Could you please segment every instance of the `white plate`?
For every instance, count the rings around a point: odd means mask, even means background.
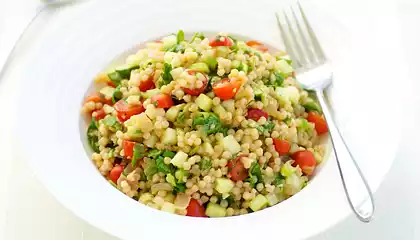
[[[335,162],[331,158],[317,176],[305,189],[290,199],[274,207],[243,216],[214,219],[187,218],[158,211],[133,201],[109,185],[96,169],[87,156],[81,143],[79,126],[81,101],[94,76],[121,53],[144,41],[182,29],[186,31],[227,32],[247,36],[280,48],[281,42],[273,11],[280,6],[271,3],[215,0],[211,2],[156,0],[152,3],[131,1],[102,1],[92,2],[76,7],[72,18],[60,19],[49,32],[42,34],[34,54],[25,69],[26,77],[22,80],[19,106],[20,112],[17,126],[31,166],[48,190],[64,205],[86,221],[107,232],[124,239],[156,238],[177,239],[194,236],[204,239],[218,237],[240,239],[302,239],[323,231],[338,222],[350,213],[339,179]],[[313,16],[313,24],[335,66],[335,83],[330,95],[339,125],[373,190],[377,189],[393,160],[399,139],[400,115],[398,111],[401,86],[392,86],[392,80],[397,76],[397,72],[383,71],[383,67],[390,62],[377,56],[378,50],[356,44],[337,22],[315,8],[309,8],[308,15]]]

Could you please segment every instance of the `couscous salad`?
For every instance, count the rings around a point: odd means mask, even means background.
[[[257,41],[242,41],[223,32],[210,39],[200,33],[195,33],[191,39],[185,39],[183,30],[148,44],[127,58],[124,65],[96,76],[95,83],[98,90],[86,98],[82,107],[82,114],[87,114],[91,122],[87,129],[87,140],[93,151],[91,158],[101,174],[107,178],[112,185],[130,197],[148,206],[175,214],[199,217],[221,217],[245,214],[275,205],[300,191],[307,183],[315,168],[324,158],[325,147],[319,136],[328,133],[328,128],[318,104],[297,82],[288,56],[284,52],[270,53],[264,45]]]

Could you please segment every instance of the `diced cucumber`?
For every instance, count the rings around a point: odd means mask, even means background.
[[[164,133],[163,135],[162,142],[163,144],[172,145],[177,143],[177,137],[176,130],[172,128],[167,128]]]
[[[216,180],[216,185],[215,189],[221,194],[228,193],[232,190],[235,184],[234,184],[232,180],[225,178],[219,178],[217,179]]]
[[[175,122],[177,117],[180,110],[180,109],[179,105],[175,105],[177,106],[172,106],[172,107],[168,109],[165,115],[166,119],[172,122]]]
[[[230,51],[229,47],[223,46],[219,46],[217,47],[216,48],[216,55],[219,57],[226,57],[230,52]]]
[[[130,119],[123,123],[126,127],[130,126],[134,126],[138,129],[140,129],[143,133],[152,131],[154,127],[153,123],[144,112],[140,114],[132,116]]]
[[[150,89],[152,90],[147,90],[147,91],[142,93],[142,97],[147,99],[153,97],[153,96],[158,94],[160,93],[160,89]]]
[[[286,73],[286,74],[291,73],[293,72],[293,68],[289,65],[287,61],[283,59],[279,60],[277,62],[278,67],[281,72]]]
[[[118,189],[118,187],[112,180],[108,180],[109,183],[113,186]]]
[[[112,97],[112,102],[115,103],[121,99],[123,98],[123,94],[120,90],[120,87],[117,87],[114,91]]]
[[[202,146],[203,148],[204,153],[206,153],[210,155],[212,155],[214,153],[214,149],[210,143],[208,142],[204,142]]]
[[[175,173],[175,177],[178,181],[179,182],[184,182],[184,180],[183,179],[185,175],[187,178],[189,174],[188,171],[187,171],[183,169],[178,169]]]
[[[174,35],[169,35],[171,36],[164,37],[162,41],[163,41],[163,47],[166,49],[168,49],[172,47],[177,44],[177,37]]]
[[[135,54],[131,55],[129,55],[126,60],[126,64],[129,65],[139,65],[141,61],[141,60],[140,56],[139,56]]]
[[[185,162],[188,158],[188,154],[186,154],[186,153],[182,151],[178,151],[176,155],[174,157],[170,162],[175,166],[179,168],[183,168],[184,161]]]
[[[307,120],[303,118],[298,118],[297,121],[295,121],[297,125],[298,130],[303,131],[310,131],[312,129],[311,126]]]
[[[238,71],[243,71],[246,75],[248,72],[248,70],[249,68],[247,64],[243,62],[241,62],[238,68]]]
[[[102,92],[103,96],[104,94],[106,99],[111,99],[115,90],[115,88],[108,86],[103,87],[100,91],[101,94]]]
[[[296,168],[291,165],[291,161],[286,161],[288,162],[284,163],[280,170],[281,175],[285,177],[289,177],[290,176],[296,172]]]
[[[209,203],[208,204],[205,213],[208,217],[222,217],[226,216],[226,209],[217,204],[211,202]]]
[[[205,94],[201,94],[196,98],[195,102],[198,106],[201,109],[207,112],[211,110],[213,104],[212,99],[205,95]]]
[[[139,137],[139,134],[135,133],[138,132],[142,132],[134,126],[127,126],[126,130],[127,129],[128,130],[126,132],[127,136],[131,139]]]
[[[168,202],[164,202],[164,204],[162,206],[161,210],[167,212],[171,213],[175,213],[175,208],[174,204]]]
[[[217,67],[217,60],[213,57],[206,57],[208,58],[204,59],[204,61],[208,66],[211,71],[215,71]]]
[[[308,98],[306,103],[303,104],[303,108],[304,107],[306,111],[315,111],[321,113],[322,113],[322,111],[320,105],[312,99],[310,98]]]
[[[254,212],[262,209],[266,207],[268,204],[269,203],[267,198],[264,195],[260,194],[259,194],[251,201],[249,206]]]
[[[231,66],[232,69],[238,69],[238,71],[241,63],[239,60],[233,60]]]
[[[263,91],[261,89],[257,88],[255,89],[254,90],[254,99],[257,101],[264,101],[265,99],[265,95]]]
[[[285,201],[283,200],[287,199],[287,195],[283,192],[284,188],[282,186],[281,190],[279,187],[276,187],[274,191],[274,193],[276,197],[279,201],[280,202]]]
[[[176,184],[175,177],[171,174],[167,174],[166,179],[165,177],[166,182],[170,183],[172,186],[176,186]]]
[[[222,105],[216,105],[213,110],[219,117],[225,117],[227,115],[227,111],[225,109]]]
[[[226,199],[231,195],[228,193],[223,193],[222,195],[222,199]]]
[[[210,72],[209,67],[206,63],[199,62],[201,63],[196,63],[192,64],[189,68],[190,70],[194,70],[204,73],[208,73]]]
[[[296,174],[292,174],[286,178],[284,186],[284,193],[291,196],[295,194],[301,190],[305,183],[304,177],[300,177],[295,173]]]
[[[195,146],[194,148],[190,150],[188,154],[191,156],[195,155],[199,150],[200,148],[200,146]]]
[[[298,90],[296,87],[292,86],[288,86],[283,88],[281,87],[277,87],[275,90],[276,94],[281,97],[282,97],[287,100],[294,104],[298,104],[299,102],[300,95]]]
[[[121,82],[122,78],[120,74],[117,72],[116,71],[108,73],[108,77],[114,85],[118,86]]]
[[[141,196],[140,194],[139,201],[143,203],[147,203],[153,200],[154,196],[151,193],[147,192],[148,193],[143,193]]]
[[[244,89],[240,89],[235,96],[235,99],[238,100],[243,98],[248,99],[254,99],[254,91],[251,92],[247,91],[243,88]],[[234,106],[233,104],[233,111],[235,107]],[[227,101],[229,101],[228,99]],[[227,109],[229,109],[228,107]]]
[[[154,147],[158,140],[158,137],[155,135],[151,135],[149,138],[144,140],[143,142],[147,147],[152,148]]]
[[[118,72],[123,79],[129,79],[131,74],[131,71],[139,68],[139,65],[124,65],[116,68],[115,71]]]
[[[269,193],[271,194],[267,194],[265,197],[267,198],[268,204],[270,206],[272,206],[278,203],[279,201],[279,200],[275,194],[273,193]]]
[[[232,135],[227,135],[229,136],[224,137],[222,142],[223,142],[224,149],[228,151],[233,154],[234,154],[238,153],[241,149],[241,147],[239,143],[237,141]]]

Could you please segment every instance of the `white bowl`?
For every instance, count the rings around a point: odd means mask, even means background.
[[[320,232],[338,222],[350,213],[340,182],[334,159],[329,159],[319,174],[298,194],[276,206],[242,216],[212,219],[190,218],[166,213],[145,206],[127,197],[109,185],[90,161],[81,142],[80,134],[84,127],[80,122],[80,112],[81,102],[94,77],[117,56],[139,43],[182,29],[187,32],[201,31],[208,32],[226,32],[245,36],[261,41],[278,48],[282,46],[273,11],[278,6],[270,3],[253,2],[247,3],[216,0],[205,4],[195,1],[156,0],[152,3],[131,1],[122,2],[108,1],[91,2],[75,7],[71,18],[61,18],[54,23],[52,30],[42,35],[29,64],[25,69],[26,77],[22,80],[19,107],[25,107],[25,112],[20,112],[18,129],[28,155],[29,162],[35,173],[51,193],[64,205],[84,220],[109,233],[124,239],[156,238],[181,239],[192,236],[208,239],[216,237],[246,239],[253,238],[276,239],[302,239]],[[325,17],[313,22],[314,27],[327,26],[336,34],[333,38],[320,37],[336,68],[335,84],[330,94],[339,126],[373,189],[376,190],[391,165],[399,138],[399,128],[385,129],[390,121],[398,125],[400,119],[395,115],[388,116],[387,121],[376,121],[372,124],[366,124],[367,120],[372,119],[390,108],[397,109],[398,101],[388,102],[387,106],[379,105],[372,99],[388,97],[394,90],[385,83],[387,74],[376,72],[373,79],[372,71],[381,67],[381,59],[375,64],[370,64],[370,72],[360,67],[366,60],[359,58],[356,67],[357,49],[343,39],[342,30]],[[387,146],[387,152],[373,152],[383,146]]]

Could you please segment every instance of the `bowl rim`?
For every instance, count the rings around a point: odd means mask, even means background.
[[[340,183],[330,179],[338,179],[335,161],[328,160],[323,167],[322,174],[318,174],[309,185],[289,200],[263,211],[236,217],[199,221],[194,218],[187,218],[148,208],[131,200],[114,189],[102,188],[93,191],[79,180],[70,183],[66,179],[66,184],[73,187],[66,191],[62,189],[55,177],[60,178],[60,173],[48,172],[47,160],[41,158],[43,151],[33,146],[31,136],[38,136],[44,138],[51,136],[64,142],[54,144],[68,151],[66,160],[77,153],[81,146],[72,149],[66,145],[67,141],[57,134],[55,122],[45,133],[38,129],[31,129],[25,122],[24,114],[18,112],[18,126],[22,125],[17,130],[22,142],[31,154],[28,161],[35,174],[59,202],[83,219],[102,230],[124,239],[135,239],[138,235],[136,228],[141,223],[143,227],[168,236],[171,230],[175,231],[188,223],[195,228],[192,232],[199,234],[208,229],[232,230],[237,229],[236,233],[248,237],[275,237],[279,228],[282,232],[282,235],[291,239],[307,237],[318,233],[335,224],[350,214]],[[54,67],[58,66],[63,73],[75,77],[95,75],[107,61],[107,57],[122,52],[120,47],[111,45],[117,41],[123,46],[133,46],[135,41],[129,37],[143,38],[137,33],[128,33],[127,29],[136,25],[128,15],[126,19],[117,19],[118,24],[124,23],[128,26],[116,25],[109,20],[99,17],[105,13],[112,14],[129,15],[128,12],[134,12],[133,6],[144,8],[150,6],[145,3],[127,1],[131,4],[115,6],[114,1],[103,1],[99,4],[93,1],[77,8],[78,18],[64,18],[55,21],[41,37],[44,41],[38,41],[32,53],[32,59],[22,80],[50,78],[52,73],[57,73]],[[257,36],[268,44],[278,45],[278,38],[265,31],[260,31],[259,26],[252,26],[252,30],[236,25],[234,18],[231,23],[219,21],[208,29],[211,30],[222,27],[230,32],[240,32],[247,36]],[[175,29],[191,9],[200,9],[199,3],[193,3],[189,6],[180,6],[168,0],[157,0],[166,3],[172,14],[186,13],[168,22],[155,24],[160,27]],[[274,17],[268,17],[260,4],[252,2],[247,6],[240,6],[234,9],[223,9],[216,13],[222,16],[228,13],[240,14],[237,9],[254,9],[256,18],[268,25],[267,29],[275,29]],[[102,40],[101,47],[107,49],[107,54],[91,48],[97,38],[88,39],[84,34],[101,27],[103,32],[109,33],[117,27],[125,29],[120,36]],[[43,92],[41,86],[28,86],[23,85],[18,105],[27,106],[29,93],[34,98],[46,99],[40,96]],[[27,111],[35,116],[41,113],[49,113],[48,109],[54,109],[55,114],[51,119],[58,121],[60,114],[70,114],[63,110],[54,108],[56,103],[52,102],[40,109],[31,108]],[[66,85],[68,92],[64,91],[55,81],[50,86],[63,91],[59,93],[51,92],[50,99],[65,97],[71,92],[81,96],[87,88],[83,88],[83,92]],[[251,220],[256,227],[262,227],[268,230],[263,233],[259,233],[239,231]],[[93,56],[75,62],[75,57],[80,57],[84,51],[95,55],[96,60],[88,70],[84,64]],[[63,59],[66,64],[74,63],[82,73],[71,73],[69,69],[59,65],[56,59]],[[113,219],[130,218],[137,223],[129,229],[119,221]],[[166,231],[162,231],[150,223],[157,223],[157,219],[161,222],[171,221]],[[102,211],[108,206],[103,202],[94,201],[118,202],[117,207],[108,210],[106,219]],[[80,105],[75,103],[69,103],[69,109],[76,117]],[[97,170],[93,165],[80,170],[80,176]],[[104,179],[102,176],[91,180],[94,186],[99,186]],[[73,121],[69,128],[78,129],[77,119],[71,118],[65,121]],[[72,195],[81,193],[89,195],[84,201]],[[154,32],[147,26],[141,26],[139,32]],[[62,27],[64,23],[76,32],[65,32]],[[155,8],[146,13],[147,16],[160,10]],[[214,23],[207,18],[199,24]],[[76,52],[65,51],[62,46],[67,46]],[[375,176],[381,179],[388,169],[383,169],[383,174]],[[105,194],[108,199],[103,199],[97,193]],[[209,6],[209,10],[216,10],[216,6]],[[253,19],[240,19],[248,23]],[[43,124],[40,120],[34,119],[35,123]],[[138,215],[146,218],[147,214],[148,219],[138,219]],[[89,86],[83,82],[79,87]],[[202,237],[209,238],[213,235],[209,234]],[[376,191],[378,184],[371,188]],[[144,232],[145,237],[152,231]],[[41,58],[44,65],[38,64]],[[160,30],[155,30],[157,37]],[[328,209],[334,209],[334,211],[323,211]],[[301,224],[306,229],[300,229]],[[117,12],[124,10],[124,14]],[[194,30],[201,30],[198,26]],[[74,189],[76,185],[80,189]],[[199,13],[204,15],[209,13]],[[190,25],[188,29],[193,29]]]

